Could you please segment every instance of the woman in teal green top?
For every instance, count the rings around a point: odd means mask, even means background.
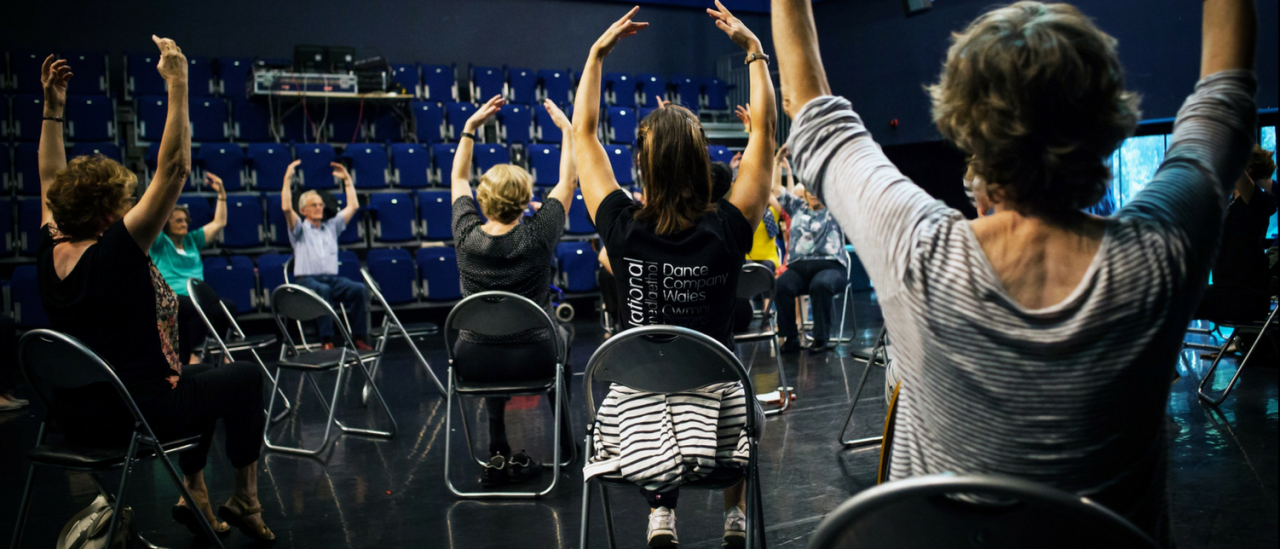
[[[178,315],[179,355],[184,364],[198,362],[198,357],[193,357],[192,352],[196,345],[202,345],[207,334],[205,324],[196,312],[194,304],[187,291],[187,281],[192,278],[203,280],[203,264],[199,253],[219,237],[226,224],[226,195],[220,178],[212,173],[205,173],[205,187],[217,192],[217,202],[213,221],[194,231],[188,231],[191,218],[188,208],[181,205],[175,207],[165,228],[150,247],[150,256],[157,269],[176,295],[179,303]]]

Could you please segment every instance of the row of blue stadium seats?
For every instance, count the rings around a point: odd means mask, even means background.
[[[344,246],[399,245],[428,241],[443,241],[452,239],[452,204],[450,190],[434,189],[412,193],[405,191],[376,192],[365,195],[362,207],[339,237],[339,243]],[[227,223],[219,246],[226,248],[260,248],[266,246],[286,247],[290,245],[281,194],[277,193],[232,193],[227,196]],[[7,256],[19,255],[30,256],[36,253],[41,212],[39,198],[33,196],[14,199],[0,197],[0,255]],[[576,192],[569,207],[566,234],[587,235],[595,232],[580,191]],[[200,227],[212,221],[215,209],[209,196],[183,195],[177,202],[190,210],[192,227]],[[340,207],[345,206],[345,197],[340,193],[332,193]]]
[[[462,298],[456,252],[451,246],[418,248],[414,254],[403,248],[374,249],[368,252],[364,265],[388,303],[393,306],[424,302],[448,302]],[[292,255],[269,253],[252,258],[243,255],[207,257],[203,262],[204,278],[230,306],[233,313],[243,314],[270,310],[270,291],[292,279],[285,270]],[[556,252],[558,268],[557,282],[566,292],[585,292],[595,290],[598,265],[595,252],[589,242],[563,242],[558,245]],[[10,282],[11,314],[19,325],[26,328],[48,327],[49,321],[40,302],[35,265],[22,265],[15,268]],[[339,275],[363,284],[360,258],[353,252],[343,249],[339,254]]]
[[[603,78],[604,93],[601,98],[606,104],[632,108],[657,106],[659,98],[674,100],[697,112],[701,108],[720,111],[728,111],[727,94],[729,87],[719,79],[673,75],[669,78],[655,74],[606,73]],[[471,66],[467,71],[469,92],[473,102],[499,94],[516,103],[535,103],[547,98],[557,102],[571,102],[579,74],[566,70]],[[211,58],[188,55],[189,94],[193,97],[225,96],[244,99],[252,82],[254,60],[250,58]],[[391,65],[392,80],[406,92],[417,98],[442,102],[460,101],[456,66],[408,63]],[[110,58],[102,53],[64,53],[59,56],[68,60],[77,74],[69,91],[74,94],[110,94]],[[26,93],[40,93],[39,70],[48,52],[14,52],[6,54],[6,69],[0,76],[0,88]],[[165,94],[165,84],[154,68],[157,61],[156,54],[129,54],[124,57],[125,98]]]

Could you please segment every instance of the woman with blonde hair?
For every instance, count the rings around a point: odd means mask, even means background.
[[[550,289],[552,262],[577,185],[573,137],[568,119],[554,103],[547,99],[543,105],[562,132],[560,179],[534,214],[526,220],[524,214],[532,199],[532,176],[521,167],[509,164],[494,165],[481,176],[474,201],[471,192],[471,162],[476,133],[506,102],[497,95],[486,102],[466,122],[455,155],[452,176],[453,229],[463,296],[485,291],[502,290],[526,297],[548,311],[552,318]],[[568,334],[539,329],[497,339],[465,331],[461,332],[454,348],[456,375],[469,381],[514,381],[526,379],[543,379],[553,376],[557,357],[554,337],[560,337],[569,348]],[[538,474],[542,466],[522,451],[513,455],[506,434],[504,416],[507,398],[485,398],[488,411],[490,461],[485,465],[480,482],[488,488],[530,480]],[[572,455],[573,442],[567,413],[562,414],[562,456]],[[554,397],[547,399],[552,407],[556,401]]]
[[[984,13],[954,36],[938,83],[930,88],[934,119],[942,134],[966,152],[995,212],[972,221],[928,195],[890,163],[848,101],[832,95],[821,63],[810,1],[772,0],[773,35],[778,52],[784,108],[794,117],[790,143],[799,176],[836,216],[858,252],[881,301],[900,376],[889,478],[940,473],[1005,474],[1048,484],[1106,505],[1166,545],[1170,542],[1167,480],[1167,409],[1177,355],[1218,246],[1227,200],[1253,142],[1255,12],[1252,0],[1204,0],[1201,80],[1180,110],[1165,160],[1145,189],[1109,218],[1080,212],[1099,201],[1111,176],[1105,160],[1138,123],[1138,97],[1126,89],[1116,41],[1072,5],[1020,2]]]
[[[117,162],[98,154],[66,161],[62,130],[67,84],[73,73],[66,61],[49,56],[41,69],[45,108],[39,147],[39,167],[42,195],[42,226],[37,264],[40,296],[54,329],[80,340],[112,366],[156,434],[162,441],[200,434],[198,446],[179,455],[179,464],[195,503],[181,500],[172,510],[174,519],[198,535],[202,532],[196,512],[201,512],[217,532],[229,532],[229,525],[214,518],[203,473],[217,420],[225,424],[225,452],[234,469],[234,493],[217,515],[252,538],[271,541],[275,535],[264,525],[257,490],[257,465],[263,438],[262,374],[255,364],[236,362],[217,367],[184,365],[178,358],[178,301],[148,253],[166,226],[190,170],[191,137],[188,117],[187,60],[173,41],[152,36],[160,51],[158,70],[168,86],[168,114],[160,143],[157,170],[148,188],[135,203],[136,176]],[[95,384],[81,388],[54,391],[54,415],[63,435],[74,443],[87,446],[118,446],[133,431],[133,418],[112,389]]]

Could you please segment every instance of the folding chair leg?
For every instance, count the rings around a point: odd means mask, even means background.
[[[183,499],[190,505],[194,505],[194,499],[185,484],[183,475],[175,468],[168,456],[168,453],[163,451],[159,444],[155,444],[155,451],[172,479],[178,488]],[[206,537],[212,542],[214,547],[222,549],[223,545],[221,541],[203,513],[197,511],[193,514],[197,516]],[[138,536],[140,540],[142,536]]]
[[[36,469],[36,465],[32,464],[29,467],[28,477],[25,483],[17,520],[11,541],[10,547],[14,549],[19,548],[28,512],[30,508],[33,482]]]

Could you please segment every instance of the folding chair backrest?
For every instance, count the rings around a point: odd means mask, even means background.
[[[743,268],[739,278],[737,294],[737,299],[751,299],[761,295],[767,299],[772,298],[775,291],[776,281],[772,271],[763,265],[757,264],[746,264]]]
[[[959,540],[982,540],[981,546],[987,549],[1035,547],[1075,547],[1104,546],[1134,548],[1153,548],[1158,547],[1149,537],[1119,515],[1087,499],[1041,484],[1011,477],[980,475],[931,475],[887,483],[865,490],[844,503],[826,517],[810,541],[809,549],[827,549],[883,546],[888,539],[894,548],[907,549],[952,546]]]
[[[594,421],[596,411],[592,389],[593,381],[617,383],[639,391],[668,393],[689,390],[715,383],[741,382],[747,395],[755,394],[745,368],[733,353],[711,337],[687,328],[662,325],[653,325],[630,329],[612,337],[599,347],[589,360],[584,378],[584,389],[590,421]],[[748,414],[748,428],[753,426],[753,414]]]
[[[546,311],[527,298],[510,292],[490,291],[472,294],[453,307],[446,320],[444,333],[448,358],[453,360],[452,349],[458,332],[463,330],[489,336],[503,336],[516,334],[530,330],[544,328],[556,333],[556,325]],[[563,358],[564,350],[559,337],[555,337],[558,357]]]
[[[42,385],[62,389],[74,389],[97,383],[106,383],[114,388],[137,420],[141,421],[142,417],[129,393],[107,362],[75,338],[56,331],[45,329],[38,329],[27,332],[21,339],[18,346],[18,359],[22,372],[47,410],[51,410],[51,399],[41,389]]]

